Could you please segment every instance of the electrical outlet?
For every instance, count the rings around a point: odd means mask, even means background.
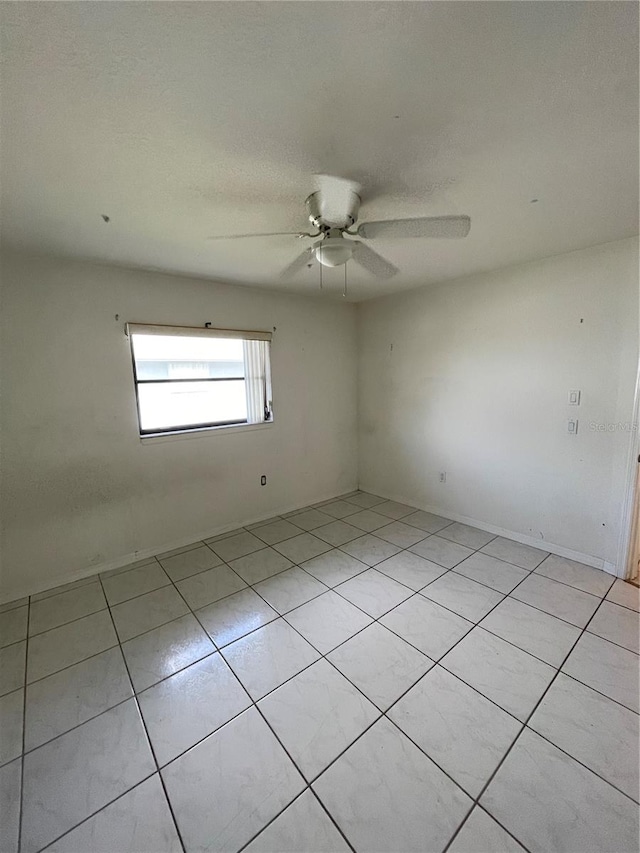
[[[446,483],[446,472],[440,472],[439,477],[440,484],[441,483]]]
[[[260,482],[261,486],[265,486],[267,482],[267,478],[265,474],[261,475]]]

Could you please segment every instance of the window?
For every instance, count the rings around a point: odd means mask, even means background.
[[[272,421],[270,358],[271,333],[128,324],[127,329],[131,345],[140,434],[148,435]]]

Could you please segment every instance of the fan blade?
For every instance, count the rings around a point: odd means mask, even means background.
[[[369,239],[378,237],[389,238],[442,238],[457,239],[466,237],[469,232],[471,221],[468,216],[446,216],[444,217],[429,217],[376,221],[364,223],[357,229],[357,235]]]
[[[301,232],[268,232],[266,233],[254,233],[242,234],[209,236],[207,240],[227,240],[251,238],[262,238],[280,236],[292,236],[296,237],[307,236]]]
[[[310,247],[306,249],[298,256],[281,272],[280,277],[284,279],[290,278],[305,267],[313,257],[313,248]]]
[[[348,224],[348,216],[354,205],[353,195],[358,196],[361,188],[357,182],[325,174],[317,174],[315,178],[317,190],[319,194],[319,208],[324,221],[331,226],[342,227]]]
[[[368,271],[378,278],[391,278],[398,272],[397,268],[368,246],[358,241],[355,241],[355,248],[352,256],[355,261]]]

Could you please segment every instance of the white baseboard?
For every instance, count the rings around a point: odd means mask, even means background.
[[[369,492],[394,501],[416,507],[421,510],[481,529],[499,536],[573,560],[604,571],[615,576],[619,576],[616,565],[603,559],[544,540],[502,528],[471,517],[458,514],[433,505],[421,505],[414,500],[401,495],[386,495],[373,487],[360,484],[358,488],[363,491]],[[375,507],[371,508],[375,511]]]
[[[602,570],[616,577],[624,578],[625,576],[624,567],[619,567],[623,570],[620,571],[618,566],[614,563],[610,561],[603,561]]]
[[[247,526],[300,508],[299,504],[292,506],[276,509],[265,515],[236,522],[161,544],[152,548],[135,551],[96,566],[70,572],[56,578],[53,585],[49,582],[29,589],[25,588],[20,589],[0,598],[2,604],[108,571],[119,568],[222,534],[238,528]],[[399,494],[384,495],[374,487],[361,485],[356,488],[448,518],[458,522],[467,524],[508,539],[586,564],[615,576],[622,576],[614,563],[543,540],[502,528],[471,517],[450,512],[434,505],[420,504],[413,499]],[[328,495],[314,500],[312,505],[340,497],[335,495]]]
[[[86,568],[69,572],[55,578],[55,583],[50,581],[30,588],[21,588],[6,595],[0,596],[0,605],[48,590],[69,583],[148,559],[167,552],[187,546],[195,542],[202,541],[236,529],[261,522],[268,519],[300,508],[300,503],[295,505],[271,510],[268,514],[243,520],[212,529],[158,545],[148,549],[138,550],[103,563]],[[331,500],[339,496],[331,494],[324,497],[320,496],[312,502],[302,506],[309,506]],[[352,490],[347,489],[339,494],[346,494],[358,488],[354,486]]]

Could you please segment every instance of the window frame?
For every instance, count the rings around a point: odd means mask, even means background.
[[[253,340],[272,342],[272,332],[214,328],[209,324],[203,327],[193,327],[156,324],[125,323],[125,334],[128,339],[132,366],[139,438],[142,440],[172,436],[202,433],[234,428],[257,428],[274,424],[273,401],[269,400],[269,417],[261,421],[252,421],[245,419],[172,426],[163,428],[143,429],[140,404],[139,385],[152,384],[167,384],[239,381],[239,377],[220,377],[161,379],[139,379],[133,342],[133,335],[137,334],[173,336],[237,339],[244,341]],[[265,390],[271,387],[271,349],[269,345],[266,365]],[[247,380],[245,360],[245,375],[241,378],[246,384]]]

